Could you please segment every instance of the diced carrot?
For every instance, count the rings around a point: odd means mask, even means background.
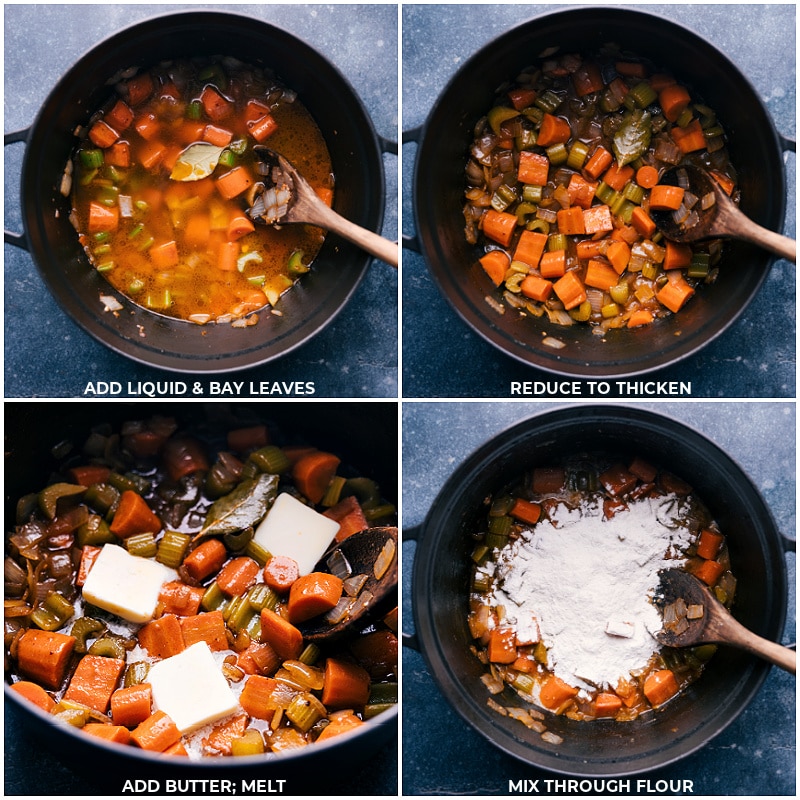
[[[522,183],[540,186],[545,186],[548,181],[548,175],[550,164],[549,160],[545,155],[528,151],[522,151],[519,157],[518,176],[517,174],[518,181]]]
[[[566,271],[566,250],[557,250],[544,253],[539,264],[539,270],[542,277],[549,279],[558,278],[564,275]]]
[[[64,677],[76,641],[75,637],[56,632],[51,632],[30,628],[18,640],[17,663],[21,674],[37,681],[47,688],[58,689]]]
[[[138,149],[137,154],[138,160],[145,169],[150,170],[159,165],[165,157],[167,150],[166,145],[159,141],[145,141]]]
[[[518,520],[530,524],[536,524],[540,518],[541,512],[541,505],[517,497],[509,513],[513,517]]]
[[[110,698],[115,690],[126,664],[125,660],[90,654],[86,654],[81,659],[73,673],[66,691],[64,695],[64,699],[81,703],[101,713],[106,713],[109,707]]]
[[[217,538],[209,538],[200,544],[185,557],[182,565],[191,578],[197,581],[203,580],[219,570],[227,557],[227,551],[224,544]]]
[[[148,623],[141,628],[138,634],[139,644],[148,651],[151,657],[160,658],[168,658],[184,651],[185,645],[179,620],[175,615],[167,614]]]
[[[567,189],[571,205],[576,205],[589,210],[594,198],[597,185],[587,181],[581,175],[574,173],[571,177]]]
[[[593,62],[584,62],[572,75],[572,81],[578,96],[582,97],[602,90],[605,86],[599,66]]]
[[[206,86],[201,93],[200,99],[203,105],[206,115],[212,120],[216,122],[221,120],[228,116],[233,110],[233,104],[224,97],[213,86]]]
[[[188,752],[182,740],[179,740],[162,752],[164,755],[171,756],[179,756],[188,757]]]
[[[322,702],[326,707],[334,709],[355,709],[363,707],[369,699],[370,681],[369,674],[359,665],[335,658],[328,658],[325,663],[324,680],[322,692]]]
[[[198,614],[201,601],[205,591],[203,587],[190,586],[182,581],[177,580],[164,583],[161,588],[159,595],[159,602],[163,608],[163,613],[181,616],[189,616]]]
[[[551,710],[556,710],[569,700],[578,694],[578,689],[571,686],[555,675],[551,675],[543,683],[540,690],[540,701],[543,706]]]
[[[305,446],[293,445],[282,447],[284,454],[292,465],[296,464],[300,459],[309,454],[316,451],[317,448]]]
[[[550,467],[538,467],[533,469],[531,487],[533,492],[537,494],[549,494],[559,492],[564,487],[566,480],[566,474],[564,468]]]
[[[678,692],[679,688],[673,672],[670,670],[658,670],[647,676],[644,683],[643,690],[645,696],[652,706],[660,706],[672,697]]]
[[[524,230],[521,234],[513,257],[515,261],[519,261],[529,266],[534,268],[538,266],[542,255],[547,244],[547,235],[540,232]]]
[[[76,584],[78,586],[83,586],[90,570],[103,547],[87,545],[83,545]]]
[[[628,328],[640,327],[652,323],[654,318],[652,312],[646,309],[638,309],[633,311],[629,317],[627,323]]]
[[[557,211],[557,223],[559,232],[566,235],[581,235],[586,233],[583,211],[579,206],[573,206],[568,208]]]
[[[703,529],[700,534],[697,544],[697,555],[703,558],[713,560],[718,554],[724,540],[724,536],[720,533],[709,529]]]
[[[130,126],[134,119],[134,112],[123,100],[119,99],[109,111],[105,113],[104,119],[115,131],[120,132],[124,131]]]
[[[97,465],[91,464],[89,465],[76,466],[70,469],[69,473],[74,483],[88,487],[98,483],[104,483],[107,479],[110,473],[110,468],[102,465]]]
[[[226,199],[231,199],[241,194],[245,191],[253,184],[253,180],[248,170],[241,166],[237,166],[222,175],[216,179],[216,187],[220,194]]]
[[[716,170],[712,170],[711,175],[727,195],[731,195],[735,186],[734,182],[727,176]]]
[[[634,244],[641,240],[642,236],[632,225],[621,224],[610,234],[610,238],[615,241],[622,241],[629,245]]]
[[[516,635],[514,629],[509,627],[494,627],[490,633],[487,654],[490,662],[494,663],[509,664],[513,663],[517,657]]]
[[[144,139],[148,141],[155,139],[158,135],[161,129],[161,125],[154,114],[147,113],[139,117],[134,120],[134,128],[139,135]]]
[[[631,223],[634,229],[642,236],[649,239],[656,231],[657,227],[655,223],[646,211],[638,205],[633,210],[631,218]]]
[[[272,556],[266,564],[263,570],[264,581],[267,586],[277,592],[283,594],[289,591],[292,585],[299,577],[299,568],[295,559],[287,556]]]
[[[613,156],[611,152],[601,145],[599,145],[592,154],[584,165],[583,170],[591,179],[596,181],[610,166],[613,160]]]
[[[110,147],[119,139],[119,133],[103,120],[97,120],[90,128],[88,134],[89,139],[99,148],[106,149]]]
[[[115,206],[108,207],[92,200],[89,205],[88,229],[90,233],[107,232],[111,232],[117,229],[119,222],[119,208]]]
[[[541,123],[537,140],[537,144],[541,147],[549,147],[550,145],[567,142],[571,135],[571,131],[569,123],[564,119],[545,112]]]
[[[676,82],[675,78],[671,75],[664,73],[654,73],[649,79],[650,85],[655,91],[660,93],[661,90],[667,86],[675,84]]]
[[[685,191],[682,187],[659,184],[654,187],[651,191],[649,199],[649,205],[651,209],[658,210],[676,210],[680,207],[684,197]]]
[[[333,574],[320,572],[312,572],[298,577],[289,590],[288,611],[289,620],[294,624],[298,624],[329,611],[335,607],[341,598],[343,590],[343,581]]]
[[[621,191],[628,182],[634,175],[634,168],[629,165],[621,166],[615,160],[603,175],[602,181],[611,188],[617,191]]]
[[[272,693],[278,685],[277,681],[272,678],[261,675],[251,675],[246,681],[239,698],[240,705],[247,714],[257,719],[271,720],[277,707],[272,699]]]
[[[226,438],[228,448],[237,453],[242,453],[266,446],[270,443],[269,433],[266,425],[255,425],[244,428],[239,428],[229,431]]]
[[[618,73],[625,76],[630,77],[645,78],[647,75],[647,71],[645,65],[640,62],[619,61],[615,63],[615,68]]]
[[[245,122],[249,123],[259,119],[272,110],[266,104],[254,99],[250,99],[245,106],[244,116]]]
[[[234,241],[254,231],[255,227],[251,220],[243,214],[235,214],[232,218],[228,225],[227,234],[229,240]]]
[[[592,235],[599,233],[609,232],[613,230],[613,225],[610,208],[604,204],[583,209],[584,227],[585,233]]]
[[[181,618],[180,623],[183,640],[187,648],[196,643],[202,641],[206,643],[212,651],[220,651],[230,648],[226,632],[226,627],[222,611],[218,610]]]
[[[335,541],[340,542],[352,535],[368,528],[369,524],[359,502],[355,496],[350,495],[342,499],[334,506],[326,510],[323,514],[339,523],[340,527],[335,536]]]
[[[202,212],[190,217],[186,223],[183,235],[184,243],[189,247],[203,249],[208,245],[210,238],[211,231],[210,226],[210,217],[208,213]]]
[[[230,143],[233,138],[233,133],[229,130],[211,124],[207,124],[204,129],[202,139],[205,141],[218,147],[225,147]]]
[[[569,310],[582,304],[587,298],[585,286],[575,272],[568,272],[556,282],[553,287],[556,294],[564,305],[565,309]]]
[[[665,256],[661,266],[666,270],[684,268],[688,267],[691,263],[692,259],[692,249],[690,245],[677,243],[667,240],[665,246]]]
[[[317,742],[323,741],[348,732],[365,723],[353,713],[348,710],[340,715],[331,715],[330,722],[325,727],[317,738]]]
[[[164,269],[175,265],[179,263],[179,256],[177,243],[173,240],[150,247],[149,254],[150,259],[155,266],[160,269]]]
[[[261,570],[260,565],[253,559],[246,556],[242,556],[229,560],[219,572],[216,578],[217,584],[222,592],[230,597],[236,597],[241,595],[255,583]]]
[[[299,629],[273,611],[265,608],[261,612],[260,618],[261,628],[261,641],[270,645],[282,660],[295,659],[299,656],[303,648],[303,636]]]
[[[635,456],[628,466],[628,471],[637,476],[638,478],[646,483],[652,483],[657,476],[658,472],[654,466],[640,457],[641,456]]]
[[[499,286],[505,279],[508,266],[511,262],[506,254],[503,250],[492,250],[480,257],[479,261],[484,271],[495,286]]]
[[[659,302],[675,314],[694,293],[694,289],[685,281],[679,273],[672,272],[669,274],[670,280],[657,292],[656,297]]]
[[[130,743],[130,732],[127,728],[120,725],[112,725],[96,722],[90,722],[83,726],[82,731],[87,734],[109,741],[119,744],[126,745]]]
[[[520,283],[520,290],[525,296],[538,302],[545,302],[549,297],[553,289],[553,283],[537,275],[527,275]]]
[[[609,494],[615,497],[625,494],[635,487],[637,482],[637,476],[630,472],[624,464],[616,463],[603,471],[597,478]]]
[[[185,120],[178,127],[176,132],[178,140],[184,144],[192,144],[201,141],[205,132],[207,125],[201,121]]]
[[[138,493],[131,490],[125,490],[122,494],[109,529],[120,538],[124,539],[132,535],[147,532],[156,533],[161,530],[162,524],[160,520],[150,508],[145,500]]]
[[[694,575],[709,586],[714,586],[717,582],[724,571],[724,565],[714,560],[706,559],[692,570]]]
[[[593,239],[582,240],[576,243],[576,254],[579,259],[586,260],[596,257],[601,254],[601,245],[604,240]]]
[[[622,706],[622,699],[615,694],[607,692],[602,692],[597,695],[595,702],[595,717],[613,717]]]
[[[301,458],[293,467],[292,474],[297,488],[307,499],[316,504],[321,501],[340,463],[340,459],[334,454],[322,451],[316,451]]]
[[[498,212],[493,209],[489,209],[481,218],[481,226],[485,235],[494,241],[506,247],[510,245],[517,223],[517,216],[506,212]]]
[[[234,241],[226,241],[219,245],[218,255],[216,264],[217,268],[223,271],[237,271],[237,262],[240,251],[240,245]]]
[[[373,680],[380,680],[388,678],[396,672],[398,652],[398,638],[395,631],[385,629],[379,629],[362,635],[351,641],[348,647],[351,654],[362,667],[367,670]]]
[[[269,644],[251,641],[246,649],[238,653],[236,665],[248,674],[273,675],[281,665],[281,659]]]
[[[125,90],[129,104],[132,106],[136,106],[142,103],[149,98],[154,89],[153,79],[149,73],[143,73],[128,80],[125,85]]]
[[[232,741],[244,735],[248,721],[247,714],[237,714],[214,725],[208,735],[202,739],[203,748],[206,752],[210,751],[214,754],[220,756],[232,756]]]
[[[535,90],[529,87],[518,87],[509,91],[508,95],[512,105],[517,110],[521,110],[531,105],[535,101],[537,94]]]
[[[655,167],[648,165],[644,165],[637,170],[635,178],[637,184],[644,189],[648,190],[653,188],[659,182],[659,172]]]
[[[131,733],[131,739],[135,745],[144,750],[155,752],[163,752],[180,740],[181,736],[180,732],[173,720],[163,711],[159,710],[138,725]]]
[[[118,689],[112,694],[110,699],[111,715],[114,724],[128,728],[132,728],[137,726],[151,715],[152,707],[152,689],[149,683],[142,683]]]
[[[674,83],[662,88],[659,92],[659,102],[667,120],[674,123],[691,102],[691,98],[688,92],[683,86]]]
[[[52,697],[47,693],[45,689],[38,684],[30,681],[23,680],[12,684],[11,689],[41,709],[48,713],[54,708],[56,704]]]
[[[262,117],[247,124],[248,130],[251,136],[260,143],[266,140],[278,130],[278,124],[270,112]]]
[[[126,168],[130,167],[130,146],[128,142],[118,141],[106,151],[104,156],[106,164],[122,168]]]
[[[611,265],[604,261],[597,259],[591,259],[588,264],[584,281],[586,285],[608,292],[618,281],[618,274]]]
[[[706,142],[704,133],[698,119],[693,119],[684,129],[677,126],[673,126],[670,131],[670,135],[684,154],[701,150],[706,148]]]
[[[622,274],[627,267],[631,253],[630,248],[626,242],[622,241],[614,241],[607,247],[606,256],[612,265],[617,274]]]

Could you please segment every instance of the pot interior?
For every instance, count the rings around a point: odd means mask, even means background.
[[[29,247],[47,285],[64,309],[88,332],[113,349],[142,363],[183,372],[223,372],[264,363],[301,345],[330,322],[351,296],[369,266],[369,256],[330,233],[310,273],[280,301],[281,316],[259,311],[259,324],[238,330],[226,325],[199,326],[146,311],[121,296],[89,265],[68,218],[70,203],[57,190],[75,142],[72,132],[113,94],[112,76],[132,66],[147,67],[164,60],[198,56],[231,55],[245,62],[270,67],[287,86],[294,90],[319,125],[329,149],[336,178],[334,208],[349,220],[372,230],[380,230],[385,203],[381,151],[371,122],[354,90],[330,62],[295,36],[261,21],[226,13],[190,12],[147,20],[109,38],[81,58],[54,88],[36,120],[27,146],[22,181],[22,206]],[[125,308],[117,314],[104,313],[99,294],[116,295]]]
[[[635,330],[611,330],[600,342],[586,325],[554,326],[546,320],[523,317],[509,308],[500,315],[484,301],[495,289],[477,261],[481,253],[464,239],[462,214],[465,167],[475,124],[493,106],[496,89],[533,63],[546,48],[558,48],[560,52],[592,52],[609,43],[618,43],[673,74],[716,111],[726,130],[732,163],[738,168],[743,212],[768,229],[782,230],[786,189],[778,136],[756,91],[727,58],[691,31],[664,19],[630,10],[592,7],[558,12],[529,21],[503,34],[470,58],[442,92],[426,123],[415,166],[414,204],[417,229],[422,251],[439,288],[465,322],[490,343],[520,361],[548,371],[586,377],[622,376],[645,373],[685,358],[718,336],[740,315],[767,275],[771,257],[746,243],[726,242],[723,265],[717,282],[700,290],[679,314]],[[566,346],[556,350],[541,343],[545,334],[559,339]]]
[[[483,513],[483,498],[534,466],[548,466],[561,457],[578,452],[602,452],[623,457],[638,455],[690,482],[728,538],[733,571],[739,578],[733,613],[747,627],[764,637],[780,640],[785,615],[786,575],[779,539],[771,514],[751,482],[731,459],[703,436],[668,418],[632,409],[595,409],[588,407],[552,412],[521,423],[488,442],[463,463],[440,492],[428,516],[414,560],[413,592],[415,628],[424,654],[439,687],[456,710],[484,736],[507,753],[533,765],[571,775],[626,775],[662,766],[693,752],[732,722],[758,690],[770,667],[763,662],[731,648],[720,648],[699,680],[658,712],[625,724],[602,720],[584,723],[548,714],[545,725],[564,739],[563,745],[553,746],[522,725],[487,708],[487,690],[479,679],[485,668],[469,651],[471,639],[467,625],[472,541],[469,536]],[[508,688],[497,700],[502,704],[520,705],[520,699]]]

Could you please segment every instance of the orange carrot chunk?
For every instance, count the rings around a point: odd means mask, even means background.
[[[159,601],[163,608],[164,613],[182,616],[190,616],[198,614],[205,590],[202,586],[198,587],[191,586],[181,581],[171,581],[162,585],[159,595]]]
[[[518,520],[530,524],[536,524],[541,516],[541,505],[517,497],[509,513],[513,517]]]
[[[182,652],[185,648],[181,627],[177,617],[171,614],[167,614],[144,625],[140,630],[138,636],[140,645],[146,649],[151,657],[160,658],[167,658]]]
[[[130,744],[130,732],[126,727],[119,725],[111,725],[103,723],[88,723],[81,728],[84,733],[109,741],[125,745]]]
[[[278,130],[278,124],[271,114],[269,112],[260,118],[248,123],[247,125],[250,135],[260,143],[264,141],[272,135]]]
[[[335,658],[328,658],[325,663],[324,680],[322,695],[322,702],[327,708],[340,709],[345,708],[354,709],[363,707],[369,699],[370,683],[369,674],[359,665]]]
[[[564,305],[565,309],[569,310],[582,304],[587,298],[585,286],[574,272],[568,272],[555,283],[553,288],[557,295]]]
[[[714,560],[705,560],[692,570],[694,575],[709,586],[714,586],[717,582],[724,571],[724,565]]]
[[[514,252],[514,260],[523,262],[529,266],[534,268],[538,266],[547,243],[547,235],[539,232],[524,230],[520,237]]]
[[[48,713],[54,708],[56,704],[52,697],[39,684],[29,681],[19,681],[11,685],[11,689],[32,703]]]
[[[544,113],[537,140],[537,144],[542,147],[547,147],[553,144],[564,143],[570,138],[571,132],[569,124],[565,119],[546,113]]]
[[[645,696],[652,706],[658,706],[663,704],[677,693],[679,689],[675,676],[671,670],[659,670],[650,674],[645,680],[643,690]]]
[[[292,585],[299,577],[299,568],[297,563],[293,558],[286,556],[273,556],[266,564],[263,571],[264,581],[267,586],[277,592],[282,593],[288,592]]]
[[[342,580],[336,576],[328,573],[313,572],[299,577],[291,586],[288,604],[288,612],[290,621],[294,624],[301,623],[334,608],[341,598],[343,587]]]
[[[683,87],[673,83],[662,88],[659,93],[659,101],[665,116],[669,121],[674,123],[680,115],[688,106],[691,101],[688,91]]]
[[[480,264],[495,286],[499,286],[503,281],[510,262],[508,255],[503,250],[492,250],[479,259]]]
[[[489,238],[505,247],[510,245],[517,223],[517,216],[506,212],[498,212],[493,209],[489,209],[481,218],[481,226],[484,233]]]
[[[231,560],[221,569],[216,578],[217,584],[222,592],[228,596],[233,597],[241,595],[255,583],[261,570],[260,565],[254,559],[243,556]]]
[[[494,663],[511,664],[517,659],[516,635],[512,628],[504,627],[499,627],[491,629],[487,653],[490,662]]]
[[[261,641],[270,645],[282,660],[295,659],[299,656],[303,648],[303,637],[301,631],[288,621],[269,609],[263,609],[260,616],[261,630]]]
[[[38,682],[47,688],[58,689],[62,683],[76,641],[75,637],[60,633],[44,631],[31,628],[24,633],[18,641],[17,662],[20,673]]]
[[[659,182],[659,175],[658,171],[655,167],[648,165],[644,165],[636,171],[636,183],[641,187],[648,190],[653,188]]]
[[[545,302],[549,297],[553,289],[553,282],[537,275],[528,275],[520,282],[520,290],[525,296],[538,302]]]
[[[115,725],[134,728],[150,716],[152,704],[152,690],[150,684],[142,683],[128,687],[117,689],[111,696],[110,703],[112,719]]]
[[[141,723],[131,732],[131,739],[133,743],[142,749],[154,752],[163,752],[180,740],[181,736],[180,732],[172,719],[164,711],[157,711]]]
[[[613,717],[622,705],[622,700],[615,694],[604,692],[598,694],[595,703],[595,715],[598,717]]]
[[[259,719],[271,720],[276,710],[276,705],[272,699],[272,693],[278,687],[278,683],[275,679],[261,675],[251,675],[247,680],[240,695],[239,701],[244,711],[252,717]]]
[[[550,164],[549,160],[545,155],[526,150],[520,153],[518,171],[518,181],[527,184],[542,186],[547,185]]]
[[[649,202],[650,208],[656,210],[676,210],[680,207],[684,197],[685,191],[682,187],[658,184],[651,190]]]
[[[652,312],[646,309],[638,309],[633,311],[627,321],[627,327],[632,328],[644,326],[652,323],[654,318]]]
[[[219,570],[227,557],[227,551],[224,544],[218,539],[210,538],[200,544],[185,557],[183,565],[190,577],[197,581],[201,581]]]
[[[141,495],[131,490],[126,490],[121,495],[118,507],[111,522],[110,529],[114,534],[123,539],[136,534],[149,532],[156,533],[161,530],[162,525],[160,519],[155,515]]]
[[[226,627],[222,611],[218,610],[179,619],[183,641],[187,648],[200,641],[207,643],[212,651],[220,651],[230,648],[226,632]]]
[[[607,292],[618,283],[618,275],[614,268],[604,261],[596,259],[591,259],[588,264],[585,277],[585,285],[597,288]]]
[[[314,451],[298,460],[293,467],[293,477],[298,490],[310,501],[315,504],[321,501],[340,463],[340,459],[333,454],[322,451]]]
[[[216,179],[216,187],[220,194],[226,199],[231,199],[241,194],[245,191],[253,184],[253,180],[248,171],[242,167],[238,166]]]
[[[681,275],[674,272],[670,274],[670,279],[655,296],[659,302],[675,314],[691,296],[695,290],[683,279]]]
[[[613,161],[613,157],[612,153],[601,145],[597,147],[584,165],[583,170],[592,180],[597,180],[609,167]]]
[[[554,675],[550,675],[543,683],[540,690],[540,701],[544,707],[552,710],[556,710],[566,702],[578,694],[578,689],[570,686],[561,679]]]
[[[707,529],[703,529],[698,539],[697,546],[697,555],[706,559],[715,559],[718,554],[724,540],[724,536],[720,533]]]
[[[325,511],[323,515],[332,519],[339,523],[339,529],[334,539],[338,542],[342,541],[355,533],[365,530],[369,525],[359,502],[355,496],[351,495],[342,499],[335,505]]]
[[[88,229],[90,233],[109,232],[116,230],[119,223],[119,209],[115,206],[108,207],[92,200],[89,205],[89,210]]]
[[[562,250],[557,250],[544,253],[539,264],[539,270],[542,277],[548,279],[558,278],[564,275],[566,271],[566,251]]]
[[[101,713],[107,713],[111,696],[115,689],[126,664],[124,660],[90,654],[85,654],[78,664],[73,674],[68,687],[64,695],[64,699],[81,703]]]

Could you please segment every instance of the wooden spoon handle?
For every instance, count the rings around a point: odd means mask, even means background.
[[[755,634],[735,621],[735,625],[731,626],[730,634],[727,639],[728,643],[746,650],[762,658],[791,673],[796,675],[796,666],[797,656],[796,651],[766,639]]]
[[[317,209],[320,224],[345,239],[355,244],[369,253],[394,267],[398,267],[399,255],[398,244],[387,239],[346,219],[325,205],[320,203],[321,208]]]
[[[797,247],[795,240],[767,229],[754,222],[744,215],[737,215],[736,224],[732,231],[733,235],[764,248],[796,264]]]

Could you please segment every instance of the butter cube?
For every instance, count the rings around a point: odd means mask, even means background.
[[[149,622],[153,618],[162,584],[176,578],[175,571],[158,562],[133,555],[119,545],[105,544],[91,567],[83,588],[83,598],[90,603],[131,622],[142,623]]]
[[[194,644],[178,654],[153,664],[148,672],[147,681],[151,686],[154,706],[168,715],[174,722],[183,735],[231,714],[238,709],[238,701],[215,660],[207,643],[202,641]]]
[[[281,493],[276,499],[268,514],[256,530],[254,541],[274,556],[289,556],[297,562],[301,576],[312,572],[317,562],[329,547],[339,529],[339,524],[302,503],[287,493]]]
[[[631,622],[618,619],[610,619],[607,623],[605,631],[608,635],[621,638],[632,638],[635,634],[635,625]]]

